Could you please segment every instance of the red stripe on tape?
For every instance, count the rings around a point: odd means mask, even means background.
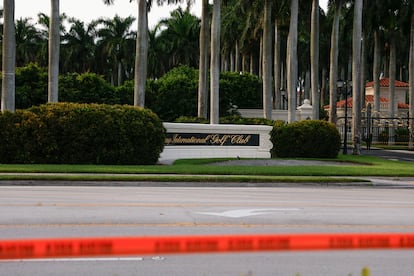
[[[86,238],[56,239],[22,240],[6,240],[0,241],[0,259],[54,258],[65,257],[83,257],[98,256],[160,254],[173,253],[199,253],[257,251],[283,251],[306,250],[333,250],[356,249],[414,249],[414,234],[394,234],[316,234],[274,235],[238,235],[216,236],[186,236],[164,237]]]

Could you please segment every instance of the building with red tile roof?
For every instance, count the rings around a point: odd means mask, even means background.
[[[389,78],[380,78],[380,111],[381,117],[397,117],[402,115],[406,116],[409,108],[408,99],[408,93],[409,83],[404,82],[397,80],[395,82],[395,106],[394,110],[398,110],[398,114],[389,115],[389,106],[390,102],[389,95],[389,86],[390,82]],[[374,82],[368,82],[366,85],[365,97],[365,101],[366,105],[371,104],[372,108],[374,107]],[[345,100],[341,100],[336,103],[337,109],[337,117],[344,117]],[[347,101],[346,106],[348,109],[348,113],[352,108],[352,97],[349,97]],[[329,105],[324,107],[329,111]]]

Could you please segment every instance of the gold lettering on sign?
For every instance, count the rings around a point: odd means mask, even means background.
[[[259,134],[228,134],[206,133],[167,133],[167,136],[165,140],[165,145],[203,145],[226,146],[241,146],[245,145],[248,146],[259,146]]]
[[[209,139],[210,135],[209,135],[205,137],[201,137],[201,138],[193,136],[189,137],[183,137],[179,134],[174,134],[172,140],[171,138],[170,144],[204,144],[208,143],[206,141]]]

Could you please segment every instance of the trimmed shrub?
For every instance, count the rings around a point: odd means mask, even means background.
[[[275,121],[267,119],[261,118],[246,118],[239,115],[231,115],[223,117],[219,118],[220,124],[229,124],[248,125],[267,125],[272,126],[274,122]]]
[[[15,92],[16,104],[16,108],[21,109],[25,109],[35,105],[43,104],[47,102],[47,70],[33,63],[31,63],[26,66],[16,68],[16,76],[15,74],[16,82]]]
[[[114,88],[109,84],[100,76],[94,73],[85,73],[81,74],[75,73],[68,73],[59,77],[59,96],[60,100],[66,102],[89,103],[106,103],[110,104],[119,103],[119,99],[115,98]]]
[[[220,74],[220,115],[225,116],[227,111],[233,109],[234,105],[240,108],[262,108],[262,83],[258,77],[247,73],[229,72],[224,72]]]
[[[164,145],[165,131],[161,122],[155,114],[149,110],[130,106],[86,104],[58,103],[38,106],[25,111],[19,111],[15,113],[5,113],[0,116],[0,138],[11,142],[10,149],[17,154],[8,158],[3,158],[4,154],[1,154],[0,163],[49,163],[72,164],[156,164]],[[17,135],[22,135],[22,137],[13,141]]]
[[[118,99],[118,102],[114,102],[123,105],[127,104],[128,105],[133,105],[134,103],[134,82],[130,80],[123,82],[123,85],[115,87],[114,90],[114,99]],[[148,101],[148,97],[146,94],[146,101]]]
[[[41,152],[38,146],[38,142],[40,139],[40,134],[44,126],[39,117],[34,113],[23,110],[18,110],[14,113],[6,111],[6,112],[0,113],[0,163],[32,163]]]
[[[192,117],[182,116],[174,120],[175,123],[189,123],[204,124],[208,124],[209,122],[210,121],[204,118],[196,117]]]
[[[339,132],[334,125],[326,121],[312,120],[306,120],[288,124],[279,122],[276,122],[271,133],[271,139],[273,146],[271,153],[273,157],[294,157],[317,158],[336,158],[340,150],[341,140]]]
[[[173,121],[180,117],[192,117],[197,116],[198,88],[198,70],[187,66],[179,66],[170,71],[162,77],[156,80],[148,80],[146,87],[146,106],[157,113],[162,120],[167,121]],[[220,84],[219,107],[221,117],[229,115],[235,110],[234,106],[241,108],[262,108],[262,94],[261,89],[262,85],[258,77],[245,73],[224,72],[220,74]]]
[[[198,74],[196,70],[187,66],[181,66],[171,70],[161,78],[151,83],[147,84],[147,89],[150,89],[149,94],[151,98],[147,106],[157,114],[163,121],[172,121],[181,116],[197,116],[197,110],[198,80]]]
[[[272,126],[275,122],[272,120],[261,118],[246,118],[242,117],[239,115],[228,115],[230,116],[220,117],[219,119],[219,123],[222,124],[228,124],[249,125],[267,125]],[[178,118],[173,122],[180,123],[193,123],[208,124],[209,122],[210,121],[204,118],[192,117],[188,117],[182,116]]]

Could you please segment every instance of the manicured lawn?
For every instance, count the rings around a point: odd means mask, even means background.
[[[131,166],[89,165],[30,165],[0,164],[0,173],[13,173],[0,175],[0,180],[25,179],[78,180],[109,180],[132,181],[202,181],[217,182],[221,181],[252,182],[317,182],[360,181],[357,176],[414,176],[414,163],[383,160],[376,157],[364,156],[340,155],[337,159],[330,159],[325,161],[339,161],[338,165],[332,166],[228,166],[212,165],[210,164],[224,159],[206,159],[178,160],[172,165]],[[27,175],[27,173],[49,173],[45,175]],[[351,176],[355,179],[344,178]]]

